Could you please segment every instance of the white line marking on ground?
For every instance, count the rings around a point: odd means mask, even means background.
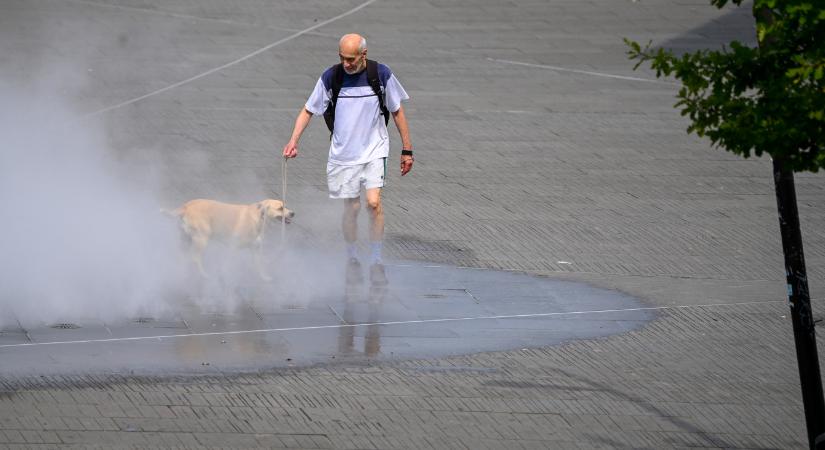
[[[151,9],[122,5],[100,3],[95,1],[83,0],[67,0],[75,3],[89,6],[122,10],[167,17],[196,21],[201,21],[226,24],[230,25],[252,27],[280,31],[287,31],[294,32],[299,30],[293,28],[281,27],[277,27],[225,19],[221,19],[192,15],[163,10]],[[320,33],[307,33],[316,36],[328,37],[336,39],[339,37],[328,34]]]
[[[639,81],[666,85],[679,86],[681,84],[676,83],[646,78],[624,76],[598,72],[580,70],[548,65],[530,63],[508,60],[497,59],[488,57],[487,60],[499,63],[554,70],[557,71],[583,74],[602,77],[634,81]]]
[[[543,313],[521,314],[469,317],[432,319],[345,324],[326,325],[229,331],[167,335],[144,336],[134,337],[65,341],[39,342],[0,345],[0,348],[10,348],[68,344],[80,344],[118,342],[146,340],[156,340],[191,337],[220,336],[259,333],[281,332],[349,328],[362,327],[436,323],[485,320],[530,318],[577,315],[668,310],[673,309],[685,309],[707,307],[739,306],[761,304],[783,303],[783,300],[772,301],[725,303],[632,308]]]
[[[299,31],[230,62],[206,71],[202,73],[181,81],[149,93],[81,116],[80,118],[88,118],[116,109],[123,107],[189,83],[242,62],[270,49],[335,21],[352,14],[377,1],[378,0],[369,0],[360,5],[334,17],[323,21],[303,30]]]
[[[694,276],[690,275],[662,274],[619,273],[617,272],[601,272],[578,270],[566,271],[568,270],[551,270],[552,273],[560,275],[579,274],[622,277],[647,278],[667,278],[697,280],[709,280],[733,282],[742,281],[751,281],[784,282],[784,279],[751,279],[747,280],[733,279],[726,277]],[[398,264],[386,263],[385,266],[404,267],[441,268],[445,268],[449,267],[463,270],[494,271],[522,274],[537,275],[524,269],[495,267],[495,269],[491,268],[460,266],[450,266],[426,264],[414,265],[416,264]]]

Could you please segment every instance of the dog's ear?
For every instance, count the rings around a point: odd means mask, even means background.
[[[266,205],[266,203],[262,201],[255,204],[259,212],[260,216],[262,220],[266,217],[268,210],[268,205]]]

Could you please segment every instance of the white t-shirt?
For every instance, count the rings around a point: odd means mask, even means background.
[[[389,152],[389,140],[387,128],[380,110],[378,99],[367,80],[366,68],[359,73],[351,75],[344,73],[342,86],[337,101],[334,129],[329,151],[329,162],[341,165],[354,165],[363,164],[378,158],[388,157]],[[401,101],[410,99],[405,90],[386,65],[378,63],[378,73],[381,87],[385,97],[385,105],[390,112],[396,112],[401,106]],[[326,70],[319,79],[305,106],[308,111],[314,115],[322,115],[331,101],[334,66]]]

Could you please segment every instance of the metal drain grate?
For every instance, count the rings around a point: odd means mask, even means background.
[[[52,325],[51,328],[60,329],[77,329],[82,328],[78,325],[73,323],[59,323]]]
[[[155,321],[155,319],[151,317],[139,317],[134,320],[137,323],[145,324],[147,323],[151,323]]]
[[[431,299],[442,299],[447,297],[446,295],[442,294],[425,294],[421,297]]]

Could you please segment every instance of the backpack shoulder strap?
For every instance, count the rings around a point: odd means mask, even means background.
[[[335,65],[331,84],[332,96],[331,100],[333,105],[336,104],[343,83],[343,79],[344,73],[343,66],[340,62],[339,64]]]
[[[333,67],[333,73],[331,79],[331,100],[324,114],[324,118],[331,135],[333,133],[335,117],[335,111],[339,94],[343,83],[343,76],[344,74],[343,65],[339,63]]]
[[[367,59],[367,77],[368,83],[378,98],[379,106],[381,113],[384,117],[385,125],[387,125],[389,120],[389,112],[387,108],[386,109],[384,94],[382,91],[378,71],[378,63],[375,61]]]

